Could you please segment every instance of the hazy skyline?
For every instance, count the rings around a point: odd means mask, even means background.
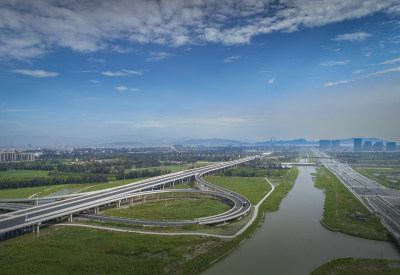
[[[396,1],[361,0],[339,1],[286,0],[282,1],[87,1],[5,1],[0,2],[0,73],[1,85],[0,117],[1,136],[25,135],[30,136],[101,138],[129,136],[159,137],[225,138],[252,141],[262,141],[274,137],[278,139],[306,138],[311,140],[356,137],[372,137],[400,141],[400,3]]]

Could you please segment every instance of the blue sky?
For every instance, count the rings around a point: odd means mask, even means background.
[[[13,1],[3,0],[0,4],[0,136],[46,136],[61,142],[73,137],[95,141],[118,141],[181,138],[209,138],[214,137],[256,141],[297,138],[318,139],[372,136],[400,142],[400,9],[400,2],[392,0],[347,0],[317,1],[307,0],[263,1],[259,0],[239,1],[206,0],[192,1]]]

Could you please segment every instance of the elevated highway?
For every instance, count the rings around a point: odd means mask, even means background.
[[[216,196],[220,196],[232,202],[233,206],[229,211],[215,216],[197,219],[196,223],[203,224],[210,224],[223,222],[234,219],[246,214],[250,209],[250,202],[244,197],[238,194],[211,184],[203,180],[202,177],[232,168],[242,163],[258,158],[260,156],[253,156],[233,161],[217,163],[217,164],[161,176],[128,184],[121,186],[103,190],[74,195],[40,198],[45,200],[52,199],[63,199],[52,203],[40,205],[6,214],[0,216],[0,233],[11,232],[17,230],[33,229],[38,232],[41,224],[55,219],[67,217],[71,221],[74,214],[78,214],[84,211],[93,210],[97,214],[99,207],[109,204],[114,203],[120,204],[122,200],[131,200],[135,197],[151,194],[170,192],[182,192],[176,190],[163,190],[166,188],[182,182],[196,179],[204,187],[199,193],[208,193]],[[36,201],[38,198],[29,198],[27,199],[0,200],[1,203]],[[190,192],[185,189],[183,192]]]

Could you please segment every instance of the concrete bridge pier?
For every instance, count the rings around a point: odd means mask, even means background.
[[[133,203],[133,198],[134,197],[130,198],[130,205],[134,204]]]
[[[97,214],[99,213],[99,207],[95,207],[94,209],[94,213]]]
[[[157,193],[156,198],[159,199],[159,193]]]
[[[68,222],[72,222],[73,220],[73,214],[69,214],[68,217]]]
[[[120,208],[121,206],[121,201],[120,199],[117,203],[117,208]]]
[[[144,194],[142,197],[142,202],[145,202],[146,200],[146,196]]]

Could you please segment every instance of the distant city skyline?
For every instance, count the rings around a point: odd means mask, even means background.
[[[52,140],[70,139],[125,141],[130,138],[160,139],[221,138],[245,141],[288,140],[301,137],[309,140],[336,139],[351,137],[375,137],[400,143],[400,33],[400,3],[394,0],[304,1],[108,1],[97,2],[81,1],[60,3],[56,1],[5,1],[0,2],[0,119],[1,137],[45,137]]]

